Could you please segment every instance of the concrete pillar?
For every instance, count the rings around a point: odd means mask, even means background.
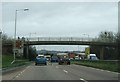
[[[26,49],[27,53],[26,58],[28,58],[29,54],[29,45],[27,45],[27,51]]]
[[[104,58],[104,46],[102,46],[100,50],[100,60],[103,60]]]
[[[24,54],[24,50],[25,44],[24,46],[25,39],[26,38],[22,37],[21,42],[21,46],[22,58]]]

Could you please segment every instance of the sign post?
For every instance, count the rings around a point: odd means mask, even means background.
[[[89,59],[90,51],[90,47],[86,47],[88,48],[85,48],[85,54],[87,59]]]

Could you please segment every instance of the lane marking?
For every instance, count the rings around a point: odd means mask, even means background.
[[[103,71],[105,70],[100,70]]]
[[[120,73],[114,72],[107,70],[99,69],[93,68],[96,70],[103,71],[111,73],[120,74]]]
[[[25,71],[29,66],[28,67],[18,74],[17,74],[16,78],[20,76],[24,71],[25,73]],[[13,79],[15,79],[14,77]]]
[[[30,67],[31,66],[27,66],[23,71],[19,72],[20,73],[15,76],[16,77],[11,78],[14,80],[14,79],[19,77],[23,72],[25,72],[26,69]]]
[[[68,73],[68,71],[64,70],[62,70],[66,73]]]
[[[25,70],[22,71],[25,72]]]
[[[56,68],[59,68],[57,65]]]
[[[107,70],[105,70],[97,68],[89,67],[85,66],[81,66],[81,67],[90,68],[96,70],[103,71],[116,74],[120,74],[120,73]],[[79,65],[74,65],[77,67]]]
[[[18,77],[20,76],[15,76]]]
[[[89,82],[87,81],[82,78],[79,79],[85,82]]]
[[[28,69],[30,66],[27,67],[27,68]]]

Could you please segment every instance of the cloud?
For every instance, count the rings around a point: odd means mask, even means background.
[[[9,32],[5,29],[6,32],[10,33],[8,34],[13,34],[14,30],[14,13],[11,13],[15,8],[12,8],[15,6],[16,8],[17,9],[24,8],[28,8],[31,10],[27,12],[19,12],[18,14],[18,18],[17,25],[18,35],[22,35],[28,34],[31,32],[35,32],[39,35],[48,36],[77,36],[77,37],[85,33],[96,36],[101,31],[107,30],[111,30],[115,32],[117,31],[117,3],[13,3],[11,4],[12,5],[8,4],[4,6],[3,4],[4,9],[3,13],[5,13],[4,18],[5,17],[4,21],[5,27],[3,28],[11,28],[13,28],[9,30]],[[8,9],[12,9],[11,11],[7,11],[7,7]],[[8,12],[10,12],[10,14],[11,15],[5,14]],[[10,17],[13,16],[13,18]]]
[[[118,30],[118,3],[109,3],[104,2],[98,3],[93,2],[89,3],[90,2],[84,3],[80,2],[79,4],[78,2],[72,3],[68,3],[70,2],[65,3],[65,2],[58,3],[50,2],[52,3],[46,2],[47,3],[42,2],[38,3],[31,2],[33,3],[16,3],[18,2],[11,3],[7,2],[9,3],[3,3],[2,14],[3,12],[3,31],[9,35],[10,36],[14,36],[14,28],[15,11],[16,9],[20,9],[29,8],[29,11],[25,12],[22,11],[18,12],[17,17],[17,36],[24,36],[29,37],[30,35],[30,33],[35,33],[37,34],[32,34],[31,37],[37,37],[35,36],[46,37],[89,37],[97,37],[100,32],[103,31],[112,31],[116,33]],[[51,49],[58,50],[78,50],[78,46],[73,46],[75,45],[71,46],[38,46],[37,49],[39,48],[41,49],[45,48],[51,50]],[[84,47],[87,47],[85,46],[80,46],[80,50],[84,50]]]

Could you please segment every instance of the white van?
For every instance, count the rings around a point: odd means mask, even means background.
[[[88,59],[91,60],[99,60],[96,55],[97,54],[90,54],[89,56],[88,54]]]

